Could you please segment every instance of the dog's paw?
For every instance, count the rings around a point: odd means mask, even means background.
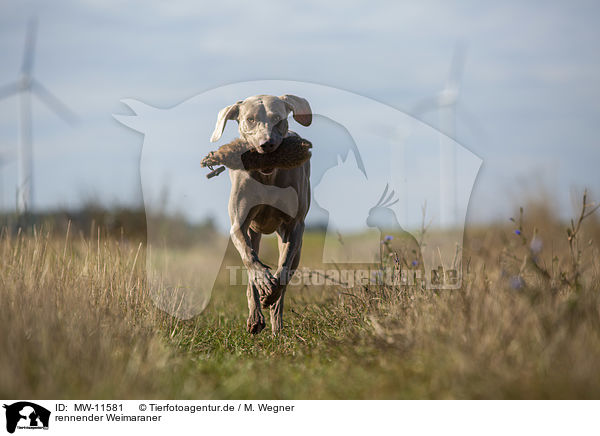
[[[275,280],[277,281],[277,285],[273,287],[269,293],[260,296],[260,300],[262,308],[268,308],[275,304],[278,300],[281,295],[283,289],[283,285],[281,284],[278,276],[275,276]]]
[[[247,324],[247,331],[254,335],[258,334],[264,329],[266,325],[264,317],[261,313],[254,313],[248,317]]]
[[[263,296],[262,295],[260,299],[262,308],[268,308],[275,304],[279,298],[281,294],[281,289],[279,286],[277,290],[272,293],[268,295]]]
[[[259,293],[261,300],[265,297],[274,293],[279,285],[279,281],[272,275],[271,271],[267,268],[263,268],[253,272],[251,276],[252,283],[257,289]]]

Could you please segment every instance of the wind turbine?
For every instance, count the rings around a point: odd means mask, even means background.
[[[417,116],[430,111],[437,110],[439,119],[438,129],[443,133],[439,135],[440,153],[440,225],[445,228],[459,225],[458,213],[457,196],[456,151],[454,142],[447,138],[456,139],[456,110],[460,92],[460,88],[466,53],[466,45],[458,43],[455,48],[445,87],[435,96],[424,99],[416,105],[413,111]]]
[[[0,88],[0,100],[17,93],[19,98],[19,140],[17,156],[18,165],[17,170],[17,213],[21,215],[26,213],[32,209],[33,177],[32,121],[31,102],[33,93],[51,110],[70,124],[76,122],[76,116],[56,97],[44,86],[40,82],[33,78],[34,52],[37,27],[37,20],[33,17],[29,23],[26,36],[22,67],[16,81]]]

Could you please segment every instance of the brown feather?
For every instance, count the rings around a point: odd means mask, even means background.
[[[285,138],[276,150],[270,153],[260,154],[249,146],[246,142],[239,138],[237,138],[231,142],[220,147],[215,151],[211,151],[201,162],[201,167],[210,167],[219,165],[223,165],[231,169],[255,170],[276,168],[287,169],[298,167],[310,159],[312,145],[309,141],[298,136],[290,136]]]

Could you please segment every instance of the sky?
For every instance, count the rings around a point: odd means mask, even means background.
[[[38,101],[33,103],[34,161],[34,208],[43,210],[77,206],[92,198],[109,204],[141,205],[140,158],[145,137],[117,122],[112,115],[131,113],[120,101],[129,97],[159,108],[172,108],[199,94],[227,85],[254,80],[283,80],[309,82],[345,90],[417,116],[433,128],[440,127],[437,113],[414,113],[419,102],[438,93],[445,86],[456,44],[467,47],[456,116],[455,140],[483,160],[470,200],[467,221],[474,222],[509,219],[516,205],[546,193],[563,216],[571,215],[574,196],[585,187],[600,197],[600,146],[597,140],[600,116],[600,5],[592,1],[558,2],[451,2],[437,1],[381,3],[377,2],[252,2],[142,1],[58,0],[51,2],[5,1],[0,4],[0,85],[16,80],[21,65],[27,21],[35,15],[39,22],[33,76],[60,98],[80,119],[74,126],[65,123]],[[16,97],[0,100],[0,150],[14,151],[18,142],[18,109]],[[14,209],[16,165],[10,160],[0,168],[0,208]]]

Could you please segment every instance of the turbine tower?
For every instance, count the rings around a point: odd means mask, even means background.
[[[439,137],[440,147],[440,223],[443,228],[453,227],[459,225],[457,194],[456,150],[454,142],[447,138],[456,139],[456,109],[460,93],[461,80],[464,67],[466,50],[464,44],[458,43],[455,48],[447,80],[445,86],[437,95],[423,100],[415,107],[414,112],[417,116],[430,111],[437,110],[439,123],[438,127],[441,133]]]
[[[13,154],[13,150],[0,149],[0,212],[4,211],[4,175],[2,172],[4,166],[10,164],[14,158]]]
[[[31,105],[33,93],[38,98],[51,110],[70,124],[76,121],[75,115],[56,97],[44,86],[40,82],[33,78],[34,52],[37,27],[37,20],[33,17],[29,23],[26,36],[22,67],[16,81],[0,88],[0,99],[16,94],[19,98],[19,139],[17,157],[18,164],[17,169],[17,179],[16,202],[17,213],[21,215],[30,211],[32,207],[33,181],[32,117]]]

